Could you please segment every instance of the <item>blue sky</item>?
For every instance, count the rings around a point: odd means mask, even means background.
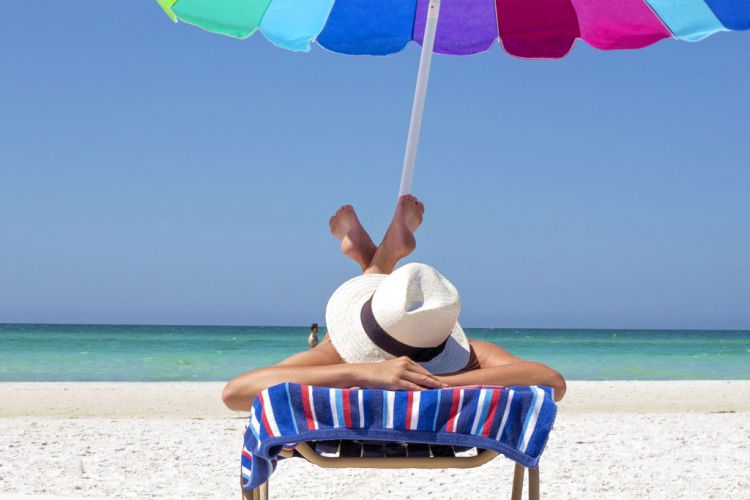
[[[315,49],[307,55],[275,49],[259,36],[240,42],[183,25],[173,26],[154,2],[98,2],[82,0],[73,4],[49,1],[5,5],[0,30],[0,321],[217,324],[303,324],[322,320],[325,303],[338,284],[355,274],[357,266],[341,257],[327,229],[328,216],[342,203],[353,203],[375,239],[382,237],[396,198],[419,53],[416,46],[388,58],[350,57]],[[414,187],[428,209],[412,261],[428,262],[442,271],[462,292],[464,325],[497,327],[750,328],[750,98],[750,34],[721,34],[697,44],[667,41],[637,52],[599,52],[579,42],[569,57],[560,62],[516,60],[496,48],[480,56],[435,58]]]

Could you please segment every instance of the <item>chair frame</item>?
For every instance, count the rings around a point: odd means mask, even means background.
[[[323,468],[366,468],[389,469],[415,468],[424,469],[471,468],[477,467],[485,464],[497,457],[500,453],[489,450],[483,450],[474,456],[466,457],[370,457],[366,458],[348,457],[328,457],[320,455],[313,450],[308,442],[297,443],[294,450],[284,450],[281,455],[287,458],[292,457],[295,451],[308,461]],[[515,463],[511,500],[521,500],[525,473],[527,468],[520,464]],[[528,494],[529,500],[540,500],[540,473],[538,468],[528,468],[529,474],[529,483]],[[242,500],[269,500],[269,482],[267,481],[251,491],[242,491]]]

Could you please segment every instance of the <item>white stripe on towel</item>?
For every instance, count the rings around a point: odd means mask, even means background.
[[[391,391],[386,391],[387,405],[387,415],[386,428],[394,429],[393,423],[395,400],[395,392]]]
[[[259,438],[260,432],[260,423],[255,412],[255,407],[253,406],[251,410],[250,419],[250,426],[252,427],[254,434],[257,438]]]
[[[364,428],[365,426],[364,403],[363,405],[364,395],[364,391],[361,390],[357,391],[358,403],[359,412],[360,428]]]
[[[308,386],[308,390],[310,406],[315,429],[318,430],[319,428],[318,420],[316,415],[314,402],[313,395],[313,388],[312,386]]]
[[[474,421],[472,425],[471,432],[472,436],[476,434],[479,423],[483,410],[485,403],[487,391],[485,388],[480,391],[480,395],[475,415]]]
[[[417,429],[418,425],[419,414],[420,396],[420,392],[414,392],[413,395],[411,411],[411,417],[408,428],[411,430]]]
[[[498,441],[500,440],[508,418],[511,405],[514,395],[514,390],[509,390],[509,391],[505,409],[503,414],[496,438],[494,438]]]
[[[267,388],[263,392],[263,399],[264,403],[263,410],[266,414],[266,418],[273,434],[273,436],[277,436],[281,435],[280,431],[277,425],[273,411],[270,397]]]
[[[336,393],[334,388],[329,388],[329,398],[333,421],[333,427],[338,429],[339,425],[338,414],[336,400]]]
[[[459,394],[459,400],[458,405],[457,412],[453,421],[453,427],[452,432],[456,432],[463,405],[464,397],[464,389],[460,389]]]
[[[528,424],[526,427],[521,446],[519,449],[520,452],[525,452],[532,435],[535,429],[541,407],[544,401],[544,392],[538,386],[531,386],[536,395],[535,402]]]

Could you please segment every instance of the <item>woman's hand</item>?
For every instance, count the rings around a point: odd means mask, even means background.
[[[395,390],[408,390],[417,391],[427,389],[441,389],[449,386],[438,380],[435,376],[408,357],[401,357],[390,360],[376,363],[359,364],[355,365],[358,381],[357,385],[364,388]]]

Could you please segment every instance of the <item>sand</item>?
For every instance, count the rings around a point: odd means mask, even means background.
[[[161,498],[238,499],[239,453],[245,417],[222,408],[219,383],[0,383],[0,500],[15,498]],[[542,497],[554,499],[691,498],[750,499],[750,381],[678,381],[670,382],[571,382],[541,464]],[[485,466],[470,470],[323,470],[297,459],[282,462],[271,480],[271,498],[509,498],[513,463],[500,457]]]

